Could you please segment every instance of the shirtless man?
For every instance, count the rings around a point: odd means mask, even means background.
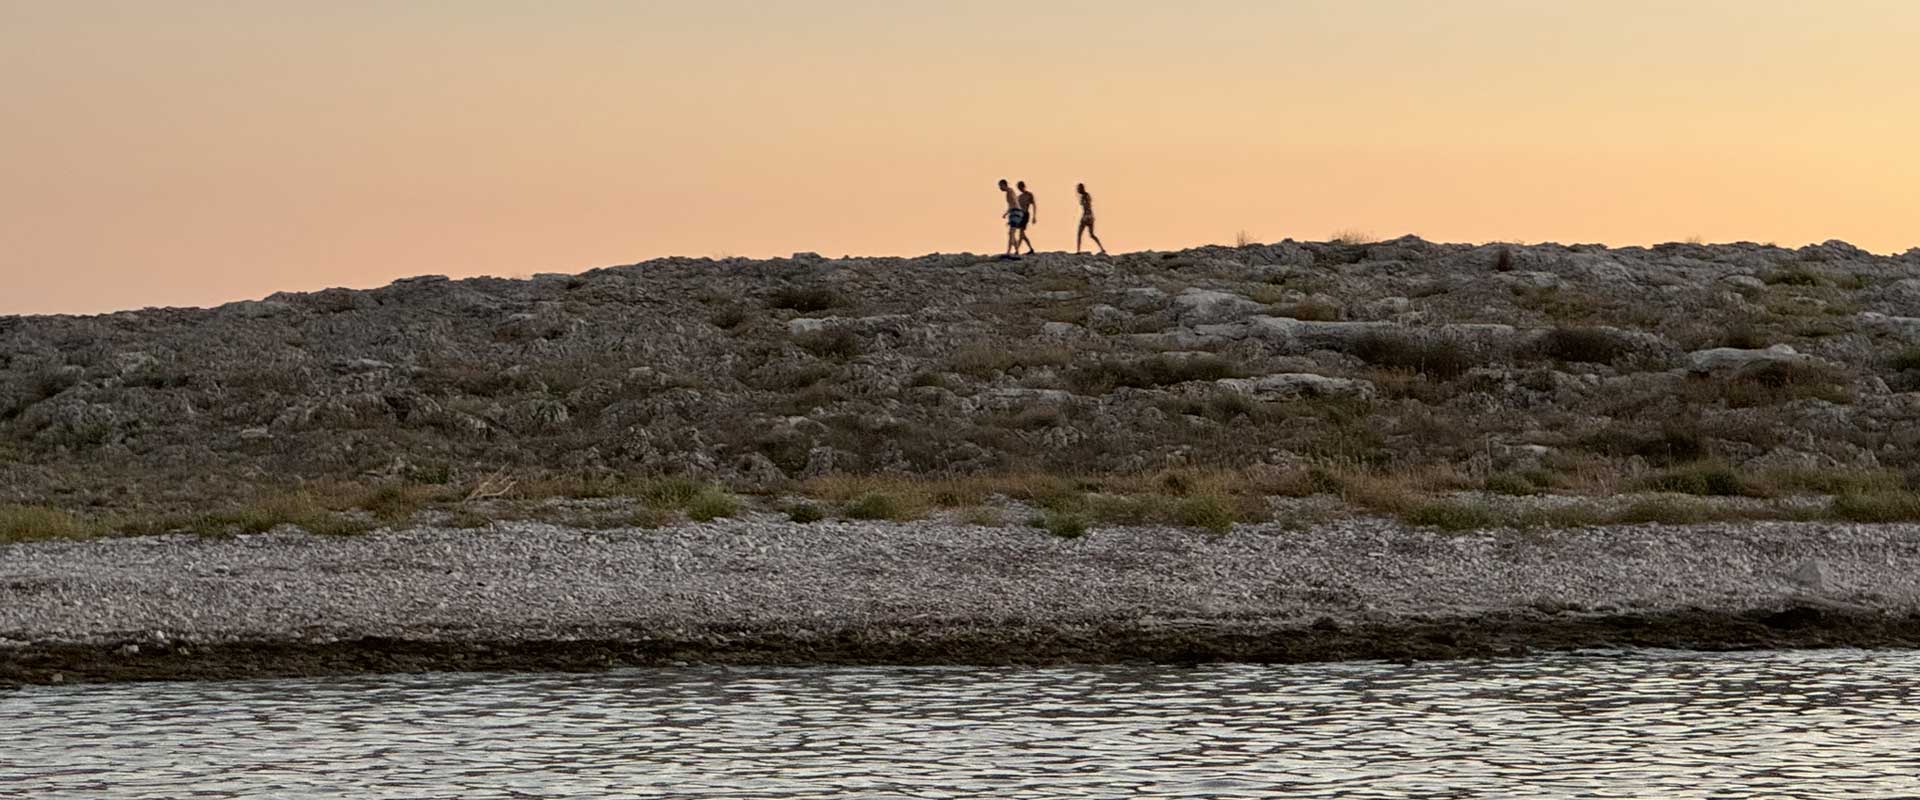
[[[1083,212],[1076,235],[1076,254],[1082,253],[1082,234],[1091,236],[1100,250],[1100,255],[1107,255],[1104,246],[1095,232],[1095,216],[1090,195],[1087,191],[1085,186],[1083,182],[1076,186]]]
[[[1035,251],[1027,235],[1026,226],[1037,223],[1037,202],[1034,196],[1028,189],[1024,181],[1019,181],[1017,185],[1018,191],[1018,203],[1025,216],[1025,224],[1021,226],[1019,241],[1027,246],[1027,254],[1033,254]]]
[[[1002,214],[1008,225],[1008,242],[1006,251],[1001,258],[1010,259],[1017,257],[1018,244],[1024,233],[1024,229],[1027,223],[1026,213],[1021,207],[1018,197],[1005,178],[998,181],[998,187],[1003,191],[1008,209]]]

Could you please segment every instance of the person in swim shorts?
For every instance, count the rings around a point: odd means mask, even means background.
[[[1008,238],[1006,251],[1002,257],[1009,259],[1017,257],[1018,246],[1027,222],[1026,213],[1020,206],[1019,198],[1007,180],[1001,179],[997,186],[1003,191],[1008,209],[1002,214],[1008,225]]]
[[[1027,234],[1028,226],[1037,223],[1037,202],[1034,196],[1028,189],[1024,181],[1018,181],[1017,185],[1018,193],[1017,197],[1019,208],[1023,213],[1024,221],[1020,228],[1019,242],[1027,247],[1027,254],[1033,254],[1035,250]]]

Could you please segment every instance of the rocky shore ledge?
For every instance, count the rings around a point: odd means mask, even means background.
[[[806,526],[763,515],[663,530],[588,531],[531,523],[498,523],[483,531],[419,528],[360,537],[321,537],[289,531],[223,538],[173,536],[0,545],[0,684],[261,677],[389,671],[583,669],[695,662],[729,664],[956,664],[1253,661],[1484,657],[1580,648],[1920,647],[1920,526],[1774,523],[1449,534],[1356,517],[1301,530],[1244,524],[1225,534],[1145,527],[1103,529],[1081,539],[1060,539],[1029,529],[922,523],[829,522]]]

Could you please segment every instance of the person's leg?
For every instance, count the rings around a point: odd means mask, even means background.
[[[1076,236],[1076,247],[1075,254],[1083,254],[1083,242],[1087,227],[1084,218],[1077,227]]]
[[[1090,221],[1086,224],[1086,228],[1089,235],[1095,242],[1099,249],[1100,254],[1105,255],[1106,253],[1104,245],[1099,238],[1095,229],[1095,224]]]

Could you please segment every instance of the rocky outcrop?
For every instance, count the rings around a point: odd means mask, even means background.
[[[0,317],[0,502],[170,502],[261,481],[391,475],[396,464],[439,478],[522,471],[692,471],[757,487],[831,471],[939,474],[987,469],[1129,470],[1183,463],[1250,464],[1333,457],[1383,465],[1452,462],[1530,446],[1625,462],[1688,456],[1920,468],[1915,406],[1920,264],[1832,243],[1796,250],[1750,244],[1640,248],[1439,244],[1408,238],[1373,244],[1295,242],[1102,257],[1043,254],[1012,263],[962,253],[903,259],[672,259],[527,280],[414,278],[376,289],[289,293],[207,309],[155,309],[93,317]]]

